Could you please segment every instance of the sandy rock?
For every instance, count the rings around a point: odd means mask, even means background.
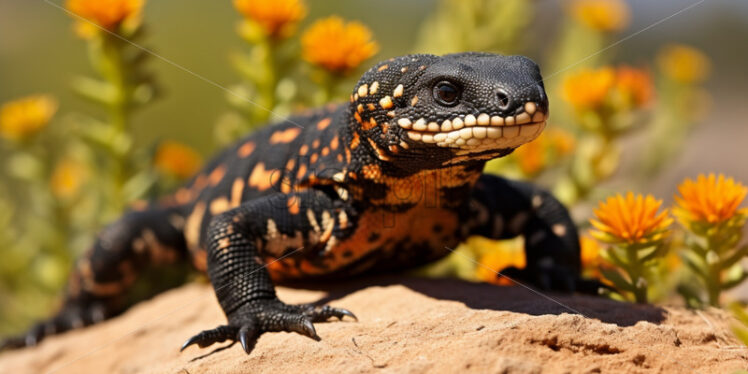
[[[586,296],[542,295],[520,287],[501,287],[457,281],[389,277],[359,280],[345,286],[327,286],[326,291],[279,288],[279,295],[285,302],[298,303],[320,300],[355,311],[361,321],[317,324],[317,332],[323,339],[320,343],[292,333],[263,334],[251,355],[245,355],[238,344],[224,350],[190,348],[179,354],[179,345],[196,332],[222,324],[225,320],[209,286],[193,283],[137,305],[121,316],[101,324],[47,339],[37,347],[0,354],[0,372],[7,373],[307,373],[471,373],[688,373],[726,373],[748,368],[748,351],[729,334],[730,316],[719,310],[693,312],[681,308],[632,305]]]

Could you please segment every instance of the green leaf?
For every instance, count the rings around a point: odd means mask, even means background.
[[[738,264],[735,265],[728,270],[727,277],[726,281],[722,283],[721,288],[725,290],[732,288],[738,285],[744,281],[748,277],[748,273]]]
[[[732,266],[739,261],[744,257],[748,256],[748,243],[738,248],[729,256],[721,261],[719,266],[723,269],[728,268]]]
[[[748,310],[747,312],[744,306],[737,302],[733,302],[728,305],[729,310],[733,313],[734,317],[744,325],[748,327]]]
[[[117,89],[107,82],[88,77],[80,76],[79,77],[75,77],[71,83],[73,90],[79,95],[85,99],[104,106],[110,106],[117,102],[118,98]]]
[[[625,291],[634,292],[635,288],[632,284],[621,275],[618,271],[614,270],[604,269],[606,268],[600,268],[601,273],[603,274],[605,278],[609,280],[613,283],[615,287]]]
[[[708,279],[709,277],[707,273],[704,269],[704,266],[698,263],[690,256],[683,256],[683,259],[687,266],[699,276],[703,279]]]

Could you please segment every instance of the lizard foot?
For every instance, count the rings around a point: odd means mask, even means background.
[[[261,334],[265,332],[277,332],[282,331],[298,333],[318,341],[320,341],[312,322],[324,322],[331,318],[342,320],[346,315],[357,321],[356,315],[345,309],[326,306],[319,307],[311,304],[295,305],[284,304],[278,299],[264,299],[250,302],[228,316],[229,324],[220,326],[211,330],[205,330],[190,338],[182,345],[180,352],[191,345],[196,344],[201,348],[229,340],[234,341],[239,341],[247,354],[251,352]]]
[[[70,301],[63,306],[56,316],[44,321],[36,323],[24,334],[7,338],[0,341],[0,351],[7,349],[14,349],[37,345],[42,340],[46,337],[73,329],[86,326],[100,322],[109,316],[104,305],[98,302],[80,302]]]

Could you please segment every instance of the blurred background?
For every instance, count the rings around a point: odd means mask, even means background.
[[[112,25],[114,31],[158,54],[138,56],[138,48],[86,32],[70,11],[85,11],[85,1],[1,0],[0,5],[0,103],[11,105],[31,95],[46,95],[29,103],[39,129],[11,130],[24,115],[8,115],[5,136],[0,141],[0,301],[0,334],[22,331],[34,319],[47,316],[57,301],[74,258],[89,246],[95,232],[130,204],[171,190],[213,152],[271,118],[242,100],[244,96],[284,114],[329,100],[345,99],[360,73],[378,60],[414,52],[437,53],[478,50],[527,55],[540,64],[551,99],[551,118],[546,135],[525,151],[490,165],[488,170],[545,184],[570,206],[584,227],[592,203],[612,192],[631,190],[651,194],[671,205],[677,184],[700,173],[723,173],[748,182],[747,151],[748,85],[748,2],[721,0],[631,0],[627,1],[477,0],[321,0],[305,2],[304,12],[274,35],[261,20],[269,15],[240,1],[159,0],[146,2],[139,18]],[[333,14],[371,31],[342,29],[376,45],[345,67],[335,67],[329,56],[316,56],[303,47],[314,42],[313,27]],[[463,252],[499,268],[513,263],[509,254],[519,244],[472,243]],[[117,58],[131,63],[124,88],[129,105],[119,106],[103,99],[118,87],[106,63]],[[423,271],[432,274],[491,280],[474,267],[454,259]],[[269,83],[251,72],[259,65],[275,76]],[[336,28],[329,24],[327,32],[334,36]]]

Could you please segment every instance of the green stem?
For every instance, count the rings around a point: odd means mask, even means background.
[[[643,304],[647,303],[647,284],[641,285],[639,280],[643,278],[644,270],[642,265],[639,260],[637,250],[630,248],[626,248],[628,265],[629,269],[628,270],[634,292],[635,302]]]
[[[116,92],[116,99],[109,108],[109,122],[115,137],[128,136],[131,101],[131,89],[128,84],[128,74],[125,64],[123,50],[125,46],[120,40],[107,35],[103,39],[104,47],[103,58],[107,59],[112,73],[105,77],[114,88]],[[121,210],[126,203],[124,193],[124,187],[130,175],[129,164],[131,154],[129,145],[124,151],[118,149],[112,152],[112,171],[114,183],[113,199],[112,203],[117,211]]]

